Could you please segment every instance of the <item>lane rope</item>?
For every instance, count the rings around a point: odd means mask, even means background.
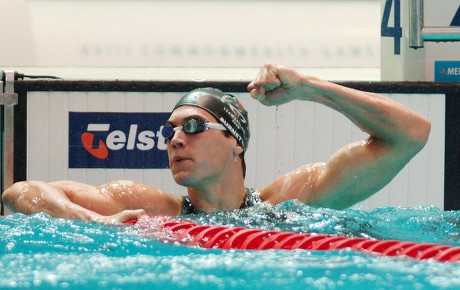
[[[189,221],[181,220],[171,220],[161,221],[160,219],[159,226],[161,229],[170,231],[174,235],[174,239],[178,242],[182,244],[204,248],[215,248],[228,250],[232,249],[249,250],[266,250],[270,249],[289,250],[294,250],[298,249],[307,250],[337,250],[349,248],[357,251],[374,253],[386,256],[406,256],[420,260],[433,259],[440,262],[455,262],[460,261],[460,247],[448,246],[427,243],[405,242],[394,240],[376,240],[359,237],[354,238],[324,234],[284,232],[271,230],[252,229],[241,227],[236,227],[201,225]],[[138,223],[137,219],[126,223],[133,225]],[[148,219],[141,222],[147,225]],[[156,221],[158,221],[158,217],[151,217]]]

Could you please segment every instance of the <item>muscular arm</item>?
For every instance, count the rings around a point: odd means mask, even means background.
[[[406,107],[384,96],[345,87],[319,79],[301,74],[294,70],[277,65],[267,64],[260,71],[256,79],[248,87],[252,97],[267,105],[279,105],[295,100],[311,101],[323,104],[340,112],[346,116],[362,130],[370,134],[367,139],[353,143],[343,148],[331,157],[327,162],[307,165],[277,179],[270,185],[262,190],[261,194],[268,201],[276,203],[289,199],[296,198],[312,205],[336,208],[345,208],[369,197],[388,183],[424,146],[428,138],[431,125],[427,119]]]
[[[110,223],[117,222],[123,222],[137,218],[145,213],[152,214],[178,215],[180,202],[177,197],[164,194],[151,187],[133,182],[123,181],[112,182],[98,187],[71,181],[63,181],[47,183],[37,181],[17,182],[4,192],[2,196],[5,205],[13,211],[28,214],[39,212],[44,212],[52,216],[67,218]]]

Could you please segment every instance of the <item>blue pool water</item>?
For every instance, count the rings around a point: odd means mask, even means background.
[[[154,238],[162,236],[153,225],[150,231],[137,226],[110,226],[63,219],[55,219],[43,214],[29,216],[16,214],[0,218],[0,289],[278,289],[460,289],[460,263],[437,262],[430,260],[420,261],[406,257],[387,257],[347,250],[333,251],[277,250],[255,251],[203,249],[162,242]],[[390,239],[460,246],[460,212],[446,212],[433,207],[410,208],[384,207],[372,211],[352,210],[337,211],[326,209],[316,209],[291,201],[275,207],[264,206],[231,212],[206,215],[188,216],[188,220],[201,224],[239,226],[286,231],[318,233],[382,239]]]

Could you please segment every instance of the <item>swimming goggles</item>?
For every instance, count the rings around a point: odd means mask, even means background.
[[[192,135],[198,134],[205,131],[209,129],[227,130],[222,124],[218,123],[210,123],[206,121],[199,118],[191,118],[186,121],[182,126],[175,126],[167,124],[163,127],[162,134],[166,139],[171,140],[177,130],[182,129],[186,133]]]

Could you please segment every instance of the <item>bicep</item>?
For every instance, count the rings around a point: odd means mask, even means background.
[[[292,199],[297,199],[309,205],[315,206],[335,208],[339,209],[348,207],[371,196],[389,182],[404,166],[408,160],[408,155],[403,153],[404,149],[392,148],[386,144],[370,139],[353,143],[341,149],[336,153],[325,163],[317,163],[304,165],[289,173],[279,177],[268,186],[261,190],[261,198],[271,204],[275,204]]]
[[[318,206],[322,206],[341,209],[346,208],[369,197],[382,188],[395,177],[398,172],[405,166],[412,156],[406,153],[404,148],[398,148],[374,138],[370,137],[367,140],[356,142],[349,145],[343,148],[333,155],[325,164],[321,171],[317,172],[318,175],[315,181],[315,190],[310,193],[309,200],[310,204]]]

